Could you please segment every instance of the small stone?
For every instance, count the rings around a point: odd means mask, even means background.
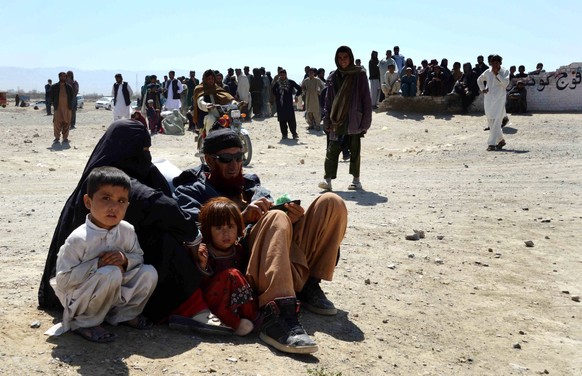
[[[542,218],[541,223],[549,223],[552,221],[549,219],[543,219]]]
[[[443,240],[444,238],[444,236],[442,235],[437,235],[437,239],[439,240]]]
[[[525,335],[526,333],[524,331],[520,330],[518,333],[521,335]]]
[[[434,262],[436,263],[434,264],[440,265],[444,264],[444,261],[443,260],[439,258],[435,258]]]
[[[412,231],[416,234],[418,234],[419,238],[424,239],[425,237],[425,232],[422,230],[414,230]]]
[[[562,290],[561,293],[568,294],[569,294],[571,293],[567,290]]]
[[[549,241],[550,237],[546,235],[545,238],[546,239],[548,239]]]
[[[488,248],[488,252],[493,252],[493,249],[492,248]]]
[[[239,360],[236,358],[227,358],[226,360],[232,363],[235,363]]]
[[[37,133],[35,133],[32,137],[36,138],[41,136]]]
[[[534,242],[530,240],[524,242],[527,248],[528,247],[534,247]]]
[[[31,323],[30,326],[32,328],[39,328],[41,325],[40,321],[35,321]]]
[[[497,258],[501,258],[502,254],[500,253],[496,253],[494,257]]]
[[[32,140],[26,139],[25,138],[24,143],[32,143]]]
[[[396,267],[396,265],[394,264],[389,264],[388,263],[387,268],[390,269],[394,270]]]
[[[513,346],[514,349],[521,349],[521,345],[519,343],[515,343]]]
[[[576,295],[572,295],[574,296],[571,296],[571,299],[576,302],[580,302],[580,296]]]
[[[366,285],[370,285],[371,283],[370,279],[365,279],[365,281],[364,281]]]
[[[300,159],[299,163],[303,165],[304,163],[305,165],[305,160],[304,159]]]
[[[383,319],[382,322],[383,323],[385,324],[388,323],[388,319]]]
[[[405,238],[407,240],[416,241],[420,239],[420,238],[419,234],[415,233],[411,235],[406,235]]]
[[[413,253],[409,253],[408,256],[408,258],[414,258],[415,256],[415,254]]]
[[[56,169],[54,168],[49,168],[49,171],[56,171]]]
[[[523,211],[527,211],[530,209],[527,207],[523,207],[522,209]]]

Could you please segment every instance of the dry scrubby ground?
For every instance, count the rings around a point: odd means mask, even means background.
[[[365,191],[355,192],[345,190],[351,179],[343,162],[333,189],[348,203],[349,225],[334,281],[322,286],[340,310],[333,319],[306,313],[301,317],[306,329],[319,342],[320,350],[312,356],[287,356],[262,345],[255,335],[245,338],[203,336],[159,326],[148,332],[114,328],[121,338],[112,345],[93,344],[71,334],[50,340],[42,334],[53,323],[53,316],[36,309],[36,293],[50,240],[62,206],[76,184],[91,151],[111,119],[110,111],[96,110],[88,103],[78,114],[78,129],[71,132],[71,149],[52,148],[51,118],[31,108],[0,108],[0,254],[3,262],[0,277],[0,374],[181,375],[212,373],[223,375],[305,375],[316,370],[323,375],[535,375],[582,375],[582,346],[581,303],[574,301],[582,293],[580,244],[582,178],[580,174],[582,157],[580,114],[537,114],[511,117],[512,125],[506,129],[507,151],[485,152],[487,134],[483,132],[484,116],[439,116],[374,113],[372,128],[363,141],[362,178]],[[276,118],[248,124],[255,152],[249,171],[257,172],[276,197],[286,192],[308,204],[319,194],[317,184],[322,176],[325,136],[306,132],[302,114],[297,112],[301,141],[280,142]],[[157,136],[153,138],[152,155],[167,158],[182,169],[195,164],[193,135],[179,136]],[[423,230],[426,237],[415,242],[404,239],[415,230]],[[535,247],[524,246],[531,239]]]

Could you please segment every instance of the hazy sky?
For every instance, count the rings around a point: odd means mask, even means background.
[[[301,79],[305,65],[325,68],[327,72],[335,67],[333,60],[335,50],[341,45],[349,45],[367,68],[371,50],[378,50],[380,58],[395,45],[399,45],[403,56],[412,58],[417,66],[423,60],[449,58],[449,67],[454,61],[475,63],[477,55],[499,54],[504,58],[503,66],[524,64],[527,71],[533,70],[538,61],[549,71],[582,59],[582,12],[576,2],[531,0],[527,1],[499,0],[480,1],[383,1],[379,0],[337,1],[297,1],[288,2],[262,1],[236,1],[228,0],[200,2],[191,0],[155,1],[146,0],[90,1],[28,0],[24,2],[1,0],[0,7],[3,35],[0,51],[0,66],[31,68],[69,67],[85,70],[148,70],[159,74],[174,69],[179,77],[194,68],[200,78],[203,71],[210,68],[225,72],[228,67],[264,67],[275,73],[277,65],[285,67],[292,79]]]

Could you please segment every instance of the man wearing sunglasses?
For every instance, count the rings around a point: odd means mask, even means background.
[[[258,295],[258,303],[264,315],[259,337],[266,343],[283,352],[303,354],[317,352],[317,345],[304,330],[298,319],[298,298],[304,308],[321,315],[335,315],[338,311],[320,288],[321,279],[331,281],[339,253],[339,247],[347,228],[347,211],[344,201],[334,193],[329,192],[317,197],[307,209],[295,203],[285,204],[285,210],[269,210],[274,206],[268,190],[263,188],[257,175],[242,173],[242,145],[238,136],[231,129],[220,129],[209,134],[205,139],[204,150],[208,170],[200,169],[188,170],[173,181],[176,188],[175,197],[183,210],[197,218],[202,205],[210,199],[219,196],[228,197],[239,205],[246,225],[250,225],[243,242],[250,256],[245,276]]]

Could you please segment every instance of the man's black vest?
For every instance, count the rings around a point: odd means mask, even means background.
[[[171,87],[173,94],[173,99],[180,99],[180,95],[178,92],[178,80],[176,79],[174,79],[166,83],[166,87],[167,91],[165,92],[164,93],[164,97],[168,98],[167,92],[168,91],[170,90],[169,86],[171,85]]]
[[[128,89],[127,88],[127,82],[123,82],[122,85],[122,91],[126,106],[129,106],[131,102]],[[114,105],[116,105],[118,89],[119,88],[119,84],[117,82],[113,85],[114,89]]]

